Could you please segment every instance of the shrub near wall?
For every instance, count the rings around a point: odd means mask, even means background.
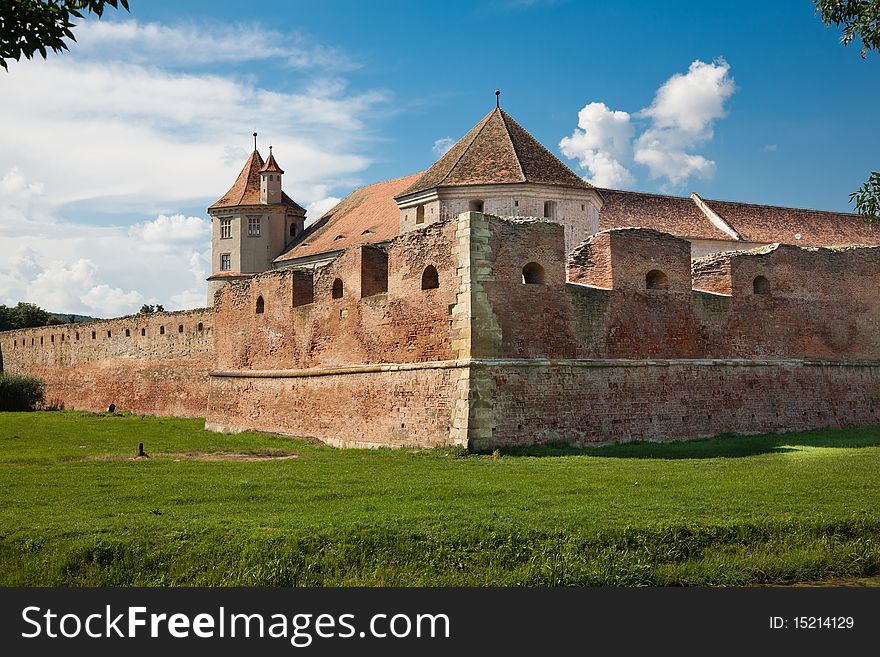
[[[0,411],[33,411],[37,405],[44,402],[45,392],[45,384],[39,379],[35,377],[16,375],[12,375],[0,373]]]

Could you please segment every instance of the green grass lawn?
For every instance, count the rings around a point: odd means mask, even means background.
[[[669,444],[632,444],[580,450],[564,447],[513,449],[494,455],[467,455],[455,450],[340,450],[267,434],[224,435],[203,431],[203,420],[58,412],[0,413],[0,585],[662,585],[774,583],[877,575],[880,565],[880,429],[840,430],[703,440]],[[134,459],[140,441],[151,458]],[[244,460],[243,454],[293,458]]]

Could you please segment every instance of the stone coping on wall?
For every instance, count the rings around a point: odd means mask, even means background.
[[[782,366],[807,367],[880,367],[880,360],[829,360],[807,359],[539,359],[463,359],[409,363],[385,363],[321,368],[281,370],[231,370],[210,372],[211,377],[252,378],[296,378],[415,370],[448,369],[471,367],[487,368],[496,367],[650,367],[705,366],[776,367]]]

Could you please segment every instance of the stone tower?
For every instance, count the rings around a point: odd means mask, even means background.
[[[207,209],[212,221],[212,273],[208,280],[208,306],[213,305],[214,293],[229,281],[244,279],[272,268],[272,261],[304,230],[305,210],[282,191],[282,171],[270,150],[270,156],[265,162],[256,147],[256,133],[254,133],[254,149],[233,185],[225,195]]]

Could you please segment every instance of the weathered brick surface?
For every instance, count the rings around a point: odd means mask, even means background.
[[[240,377],[215,376],[211,378],[210,406],[206,424],[207,428],[219,431],[258,429],[303,437],[316,438],[337,446],[354,447],[397,446],[433,446],[453,443],[452,422],[456,369],[430,368],[392,371],[341,372],[333,374],[286,376],[275,375]]]
[[[477,366],[471,376],[483,387],[492,389],[491,415],[484,412],[483,421],[491,424],[491,434],[476,447],[561,441],[584,444],[628,440],[665,440],[717,435],[723,433],[752,433],[820,428],[880,425],[880,366],[816,365],[797,362],[740,363],[722,362],[705,363],[682,361],[616,364],[606,361],[592,365],[559,363]]]
[[[62,403],[67,409],[106,410],[112,402],[121,410],[155,414],[200,417],[207,410],[208,374],[213,367],[214,345],[213,315],[210,309],[199,310],[138,315],[80,324],[69,324],[0,333],[4,372],[36,374],[47,383],[47,402]]]

